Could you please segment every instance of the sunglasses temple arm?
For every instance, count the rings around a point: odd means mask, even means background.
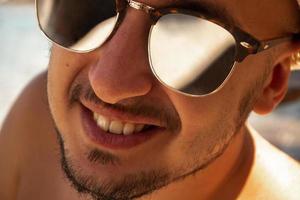
[[[265,40],[260,42],[260,45],[257,50],[257,53],[262,51],[267,50],[273,47],[285,42],[289,42],[300,41],[300,34],[292,34],[292,35],[284,37],[272,39],[270,40]]]

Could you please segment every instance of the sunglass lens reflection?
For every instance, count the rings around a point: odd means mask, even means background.
[[[39,0],[37,3],[37,8],[39,23],[44,33],[54,42],[64,47],[77,51],[87,51],[95,48],[101,46],[110,35],[115,27],[118,16],[116,10],[116,2],[111,0],[65,0],[61,1],[51,0]]]
[[[213,92],[222,84],[229,74],[235,61],[236,43],[234,37],[224,28],[209,21],[198,17],[182,14],[170,14],[162,17],[152,29],[149,41],[149,53],[152,70],[160,81],[164,84],[176,90],[193,95],[204,95]]]

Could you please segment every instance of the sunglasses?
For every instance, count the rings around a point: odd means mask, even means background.
[[[113,36],[125,17],[127,8],[131,8],[146,12],[152,21],[152,25],[149,33],[148,48],[149,63],[152,71],[156,78],[164,85],[180,93],[190,96],[198,97],[207,95],[217,92],[231,75],[236,63],[241,62],[249,55],[263,51],[281,43],[300,39],[299,34],[292,34],[282,37],[269,40],[261,41],[235,26],[222,22],[217,18],[208,13],[196,11],[192,9],[178,8],[165,8],[157,9],[142,3],[131,0],[36,0],[37,15],[40,28],[45,35],[54,43],[70,51],[80,53],[84,53],[92,51],[100,47]]]

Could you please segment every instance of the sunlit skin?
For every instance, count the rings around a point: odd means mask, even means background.
[[[73,53],[54,45],[52,49],[48,71],[40,75],[29,84],[13,107],[2,128],[0,138],[0,157],[6,162],[0,163],[0,199],[90,199],[92,196],[78,193],[64,176],[59,162],[61,155],[60,148],[56,139],[56,127],[64,141],[64,147],[67,152],[67,159],[82,176],[92,177],[96,183],[108,182],[117,183],[127,175],[156,170],[166,171],[170,176],[165,187],[156,188],[156,192],[146,191],[147,195],[139,196],[140,200],[219,199],[294,199],[299,198],[300,172],[298,164],[266,142],[244,122],[251,110],[261,114],[266,114],[272,111],[285,96],[290,70],[290,57],[300,49],[300,43],[285,43],[277,47],[259,54],[247,57],[243,62],[236,65],[232,75],[220,90],[213,94],[199,98],[184,96],[161,85],[151,72],[148,61],[147,50],[148,35],[151,23],[146,13],[129,8],[126,17],[116,33],[104,46],[92,52],[84,54]],[[111,149],[98,145],[87,138],[82,127],[80,111],[82,103],[93,108],[98,107],[92,102],[85,101],[82,96],[70,105],[70,94],[76,84],[80,84],[84,89],[91,88],[97,97],[108,104],[131,106],[137,103],[170,113],[173,119],[178,119],[181,129],[173,131],[165,130],[147,142],[130,149]],[[216,0],[212,2],[227,10],[240,26],[244,30],[261,40],[281,36],[286,33],[299,32],[299,18],[295,1],[279,0],[275,2],[270,0]],[[119,159],[118,164],[92,164],[86,157],[86,153],[95,148],[109,153]],[[171,0],[143,0],[139,1],[155,7],[173,5]],[[127,113],[122,113],[126,118]]]

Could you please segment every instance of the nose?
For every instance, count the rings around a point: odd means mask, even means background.
[[[96,95],[103,101],[107,103],[114,104],[122,100],[147,94],[151,90],[153,82],[153,77],[149,65],[147,47],[149,30],[151,26],[150,18],[143,12],[128,8],[127,12],[120,26],[111,39],[107,42],[99,49],[99,53],[97,55],[97,62],[90,67],[88,75],[90,83]]]

